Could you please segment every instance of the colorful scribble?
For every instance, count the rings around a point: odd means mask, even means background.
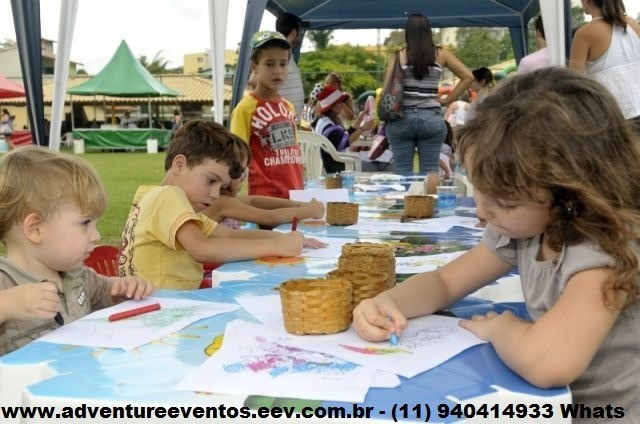
[[[378,347],[372,346],[360,347],[340,344],[340,346],[348,350],[367,355],[385,355],[401,353],[414,354],[411,351],[404,349],[393,347]]]
[[[357,365],[327,354],[305,350],[280,344],[276,342],[271,342],[261,337],[255,337],[255,347],[242,354],[239,361],[223,365],[224,372],[235,373],[249,371],[255,373],[266,373],[274,378],[287,374],[312,373],[320,374],[339,375],[345,374],[355,369]]]

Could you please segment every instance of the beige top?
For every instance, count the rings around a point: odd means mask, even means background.
[[[86,267],[62,274],[62,287],[58,287],[62,309],[61,314],[64,320],[65,324],[76,320],[92,312],[112,305],[112,299],[109,293],[110,285],[106,276],[99,275],[93,270]],[[10,320],[0,324],[0,355],[13,351],[59,327],[55,320],[39,319],[31,320]],[[41,277],[31,274],[7,261],[6,258],[0,258],[0,290],[5,290],[23,284],[44,281]]]

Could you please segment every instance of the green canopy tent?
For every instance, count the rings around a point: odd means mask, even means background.
[[[104,68],[92,78],[84,83],[68,89],[67,92],[72,95],[92,96],[99,95],[115,97],[157,97],[164,96],[175,97],[181,94],[172,89],[167,87],[154,78],[133,55],[127,44],[123,39],[113,56]],[[149,113],[149,128],[152,124],[151,113]],[[151,105],[149,101],[149,112],[151,112]]]

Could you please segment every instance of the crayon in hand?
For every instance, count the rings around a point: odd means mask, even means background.
[[[399,339],[396,333],[394,332],[392,332],[389,340],[391,345],[396,345],[399,343]],[[392,317],[388,317],[389,321],[393,322],[391,318]]]

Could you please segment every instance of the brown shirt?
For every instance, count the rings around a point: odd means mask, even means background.
[[[110,287],[107,277],[98,274],[94,271],[86,267],[62,274],[62,284],[58,288],[62,309],[61,314],[65,323],[71,322],[88,314],[93,311],[112,305],[112,300],[109,293]],[[55,320],[38,319],[30,320],[10,320],[0,323],[0,356],[19,348],[45,334],[59,327]],[[43,281],[43,279],[11,264],[4,258],[0,258],[0,290],[5,290],[24,284]]]

